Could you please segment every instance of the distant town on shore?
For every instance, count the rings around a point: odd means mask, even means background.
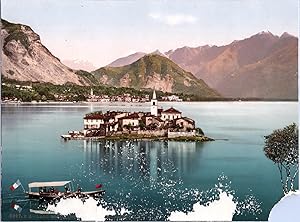
[[[132,88],[121,87],[121,88],[105,86],[80,86],[72,84],[56,85],[49,83],[37,83],[16,81],[3,78],[2,85],[2,103],[13,103],[30,102],[34,103],[41,102],[149,102],[150,100],[149,93],[151,89],[136,90]],[[193,95],[171,93],[159,91],[157,91],[158,97],[161,101],[174,101],[178,102],[187,101],[198,101],[202,99]],[[208,98],[203,98],[203,100],[211,100]]]
[[[150,102],[149,94],[152,89],[135,90],[137,89],[122,87],[121,88],[106,86],[80,86],[72,84],[56,85],[49,83],[29,82],[25,82],[7,79],[2,76],[1,95],[2,103],[12,103],[16,104],[21,103],[48,103],[65,102],[69,103],[78,102],[128,102],[139,103]],[[211,98],[198,96],[190,94],[161,92],[163,91],[156,91],[157,97],[160,101],[185,102],[186,101],[278,101],[278,99],[243,98],[225,98],[221,97],[217,98]],[[290,100],[286,99],[284,101],[295,101],[292,99]]]

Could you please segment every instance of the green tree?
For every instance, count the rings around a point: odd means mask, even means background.
[[[78,96],[73,99],[78,102],[79,101],[86,101],[86,97],[84,95],[80,94]]]
[[[281,129],[274,130],[271,134],[265,137],[265,141],[264,152],[267,158],[273,161],[277,166],[280,173],[281,184],[283,191],[285,194],[294,189],[294,185],[295,179],[298,174],[299,159],[298,140],[298,126],[294,123]]]
[[[199,135],[204,135],[204,133],[202,129],[200,128],[196,128],[196,133]]]
[[[140,120],[139,123],[140,128],[143,130],[145,129],[146,125],[143,120]]]

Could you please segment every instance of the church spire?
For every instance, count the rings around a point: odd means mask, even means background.
[[[157,104],[156,93],[154,89],[153,94],[151,101],[151,115],[158,116],[158,106]]]
[[[155,100],[156,100],[156,93],[154,89],[152,99]]]

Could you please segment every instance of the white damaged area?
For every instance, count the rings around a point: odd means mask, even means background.
[[[300,203],[300,190],[298,190],[294,192],[290,192],[283,197],[281,199],[277,204],[275,204],[271,211],[269,215],[268,221],[273,222],[279,222],[283,221],[287,222],[291,222],[295,221],[300,218],[300,213],[299,209]]]
[[[233,216],[235,213],[237,205],[234,201],[232,195],[225,192],[221,190],[219,190],[220,194],[219,196],[219,200],[215,200],[207,205],[207,206],[202,205],[198,202],[193,205],[193,209],[192,211],[187,213],[175,211],[176,212],[172,212],[168,219],[168,220],[173,221],[232,221]]]
[[[53,211],[54,213],[66,216],[73,214],[79,219],[83,220],[84,221],[104,221],[106,216],[112,216],[117,214],[115,210],[109,209],[107,209],[101,205],[99,205],[98,201],[90,197],[83,202],[80,198],[72,198],[62,199],[56,204],[55,205],[49,204],[47,208],[47,211]],[[128,212],[125,208],[121,208],[120,213],[123,214],[128,213]]]

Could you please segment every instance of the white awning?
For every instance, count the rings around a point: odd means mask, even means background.
[[[55,212],[51,211],[37,210],[33,209],[29,209],[29,210],[31,213],[40,214],[55,214]]]
[[[71,182],[72,181],[56,181],[54,182],[33,182],[28,184],[29,188],[40,187],[55,187],[64,186]]]

